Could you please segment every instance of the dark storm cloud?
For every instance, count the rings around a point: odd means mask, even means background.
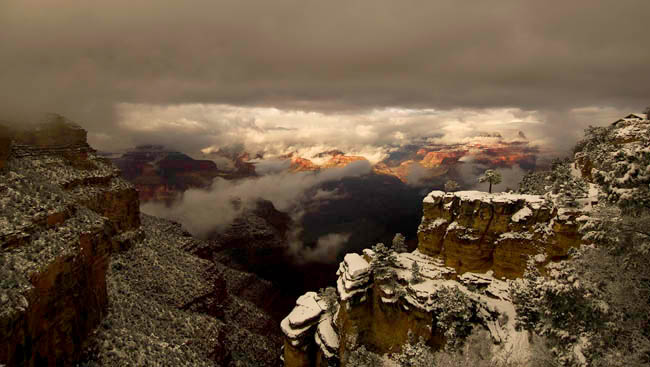
[[[131,103],[161,105],[195,103],[274,106],[279,108],[338,112],[388,106],[443,109],[513,107],[542,113],[553,135],[575,107],[594,106],[639,110],[650,101],[650,53],[648,44],[650,4],[648,0],[584,0],[562,1],[515,0],[462,2],[450,0],[405,1],[371,0],[337,1],[284,0],[266,1],[182,1],[160,0],[129,1],[119,0],[105,1],[3,0],[0,4],[0,114],[11,117],[29,112],[54,111],[79,121],[97,136],[116,136],[115,103]]]

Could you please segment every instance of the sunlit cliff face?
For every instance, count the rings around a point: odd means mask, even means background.
[[[405,183],[414,183],[413,180],[430,179],[442,176],[448,173],[450,168],[463,162],[469,162],[495,168],[506,168],[519,167],[524,170],[534,169],[539,152],[538,148],[531,145],[526,141],[506,142],[499,137],[487,142],[484,138],[480,143],[472,141],[464,144],[457,144],[446,146],[421,147],[414,154],[406,149],[402,151],[398,149],[393,151],[393,155],[397,154],[402,158],[398,159],[389,157],[373,165],[373,173],[395,176]],[[289,170],[292,172],[313,171],[335,167],[343,167],[352,162],[367,159],[361,156],[351,156],[338,153],[331,155],[330,159],[319,165],[306,158],[291,154],[291,162]]]

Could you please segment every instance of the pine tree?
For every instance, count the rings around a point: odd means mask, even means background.
[[[362,345],[357,348],[352,350],[349,347],[347,348],[348,352],[344,358],[347,366],[369,367],[373,367],[382,365],[381,357],[378,355],[366,349],[365,346]]]
[[[392,241],[392,247],[395,252],[399,253],[403,253],[408,251],[408,250],[405,243],[405,237],[400,233],[396,233]]]
[[[502,182],[502,178],[501,174],[497,171],[491,169],[487,169],[481,177],[479,177],[479,182],[481,183],[488,182],[489,184],[489,193],[493,192],[492,191],[492,186],[498,184]]]
[[[380,281],[394,283],[396,276],[394,269],[393,269],[397,261],[394,253],[382,243],[379,243],[372,247],[375,255],[371,263],[371,268],[376,279]]]
[[[558,196],[559,202],[562,206],[569,207],[578,207],[577,199],[586,197],[587,193],[587,185],[582,179],[574,177],[571,171],[571,162],[567,159],[563,160],[559,159],[555,159],[552,163],[552,169],[549,175],[550,180],[552,181],[552,193]]]
[[[420,271],[420,268],[417,262],[418,261],[414,261],[411,267],[411,278],[410,283],[413,284],[421,283],[422,279]]]

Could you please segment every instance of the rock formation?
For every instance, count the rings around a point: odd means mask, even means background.
[[[402,346],[412,338],[420,338],[436,350],[452,340],[457,330],[450,331],[454,324],[449,317],[484,326],[489,331],[494,342],[501,345],[501,350],[510,350],[514,344],[526,339],[526,334],[515,330],[513,310],[508,297],[506,282],[495,279],[489,274],[485,275],[468,273],[454,281],[457,275],[454,269],[446,267],[439,260],[418,252],[398,254],[393,269],[396,273],[396,281],[392,284],[378,280],[374,275],[370,266],[376,253],[366,249],[362,255],[348,254],[340,265],[337,284],[338,301],[334,311],[327,311],[326,301],[317,293],[309,292],[299,298],[293,310],[280,324],[285,337],[283,356],[285,366],[324,366],[335,365],[348,366],[345,356],[354,348],[363,345],[380,355],[399,352]],[[421,279],[413,282],[410,268],[415,261],[422,266]],[[499,324],[498,317],[506,313],[512,320]],[[448,308],[450,303],[455,303],[456,309],[450,314]]]
[[[419,243],[418,248],[424,255],[439,256],[447,266],[453,267],[460,274],[467,272],[485,272],[492,269],[496,277],[516,278],[523,275],[529,257],[536,257],[543,264],[549,261],[565,258],[569,249],[580,245],[579,224],[577,220],[582,212],[556,208],[539,195],[521,195],[501,193],[491,194],[474,191],[465,191],[446,194],[440,191],[433,191],[424,200],[423,218],[418,232]]]
[[[138,230],[140,223],[137,193],[133,187],[119,176],[119,172],[106,160],[97,156],[87,144],[85,130],[59,116],[53,116],[48,122],[25,129],[8,129],[11,145],[5,137],[2,147],[3,156],[7,157],[5,171],[0,177],[0,291],[0,363],[13,366],[56,365],[68,364],[80,356],[83,342],[106,313],[108,303],[105,277],[110,253],[115,250],[125,248],[141,235]]]
[[[394,276],[384,277],[374,269],[382,263],[376,260],[379,254],[367,249],[361,254],[347,254],[337,273],[337,307],[331,312],[323,295],[311,292],[299,298],[293,310],[280,324],[285,337],[283,353],[285,366],[310,366],[345,365],[350,350],[362,345],[379,355],[396,353],[413,338],[419,338],[434,349],[439,349],[459,338],[477,325],[489,331],[498,355],[511,355],[525,362],[528,345],[527,331],[516,331],[514,307],[510,299],[508,279],[522,276],[531,258],[540,266],[550,261],[566,258],[569,248],[579,246],[578,221],[581,212],[557,208],[543,197],[534,195],[493,194],[471,191],[448,193],[433,191],[425,198],[422,221],[418,233],[418,249],[411,253],[393,254],[394,260],[387,259]],[[412,269],[414,262],[419,266],[417,278]]]
[[[170,203],[186,190],[192,188],[206,188],[210,186],[214,178],[223,174],[217,168],[216,164],[209,160],[196,160],[182,153],[169,150],[164,147],[155,145],[142,145],[122,155],[121,157],[112,159],[113,163],[121,170],[123,177],[134,184],[139,193],[139,197],[142,202],[153,201]]]
[[[3,170],[4,167],[11,151],[11,140],[9,128],[1,124],[0,125],[0,170]]]

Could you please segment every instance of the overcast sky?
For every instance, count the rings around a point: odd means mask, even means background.
[[[296,0],[251,1],[187,0],[113,0],[109,1],[45,0],[0,0],[0,117],[17,121],[28,113],[59,112],[88,128],[92,144],[108,151],[136,143],[160,140],[194,151],[236,142],[259,146],[304,144],[330,146],[340,141],[359,151],[381,144],[397,144],[428,134],[450,140],[463,138],[482,131],[521,130],[542,144],[561,149],[571,146],[587,124],[603,124],[628,111],[639,111],[650,103],[650,0],[516,0],[482,1],[432,0],[410,1],[366,0],[326,1]]]

